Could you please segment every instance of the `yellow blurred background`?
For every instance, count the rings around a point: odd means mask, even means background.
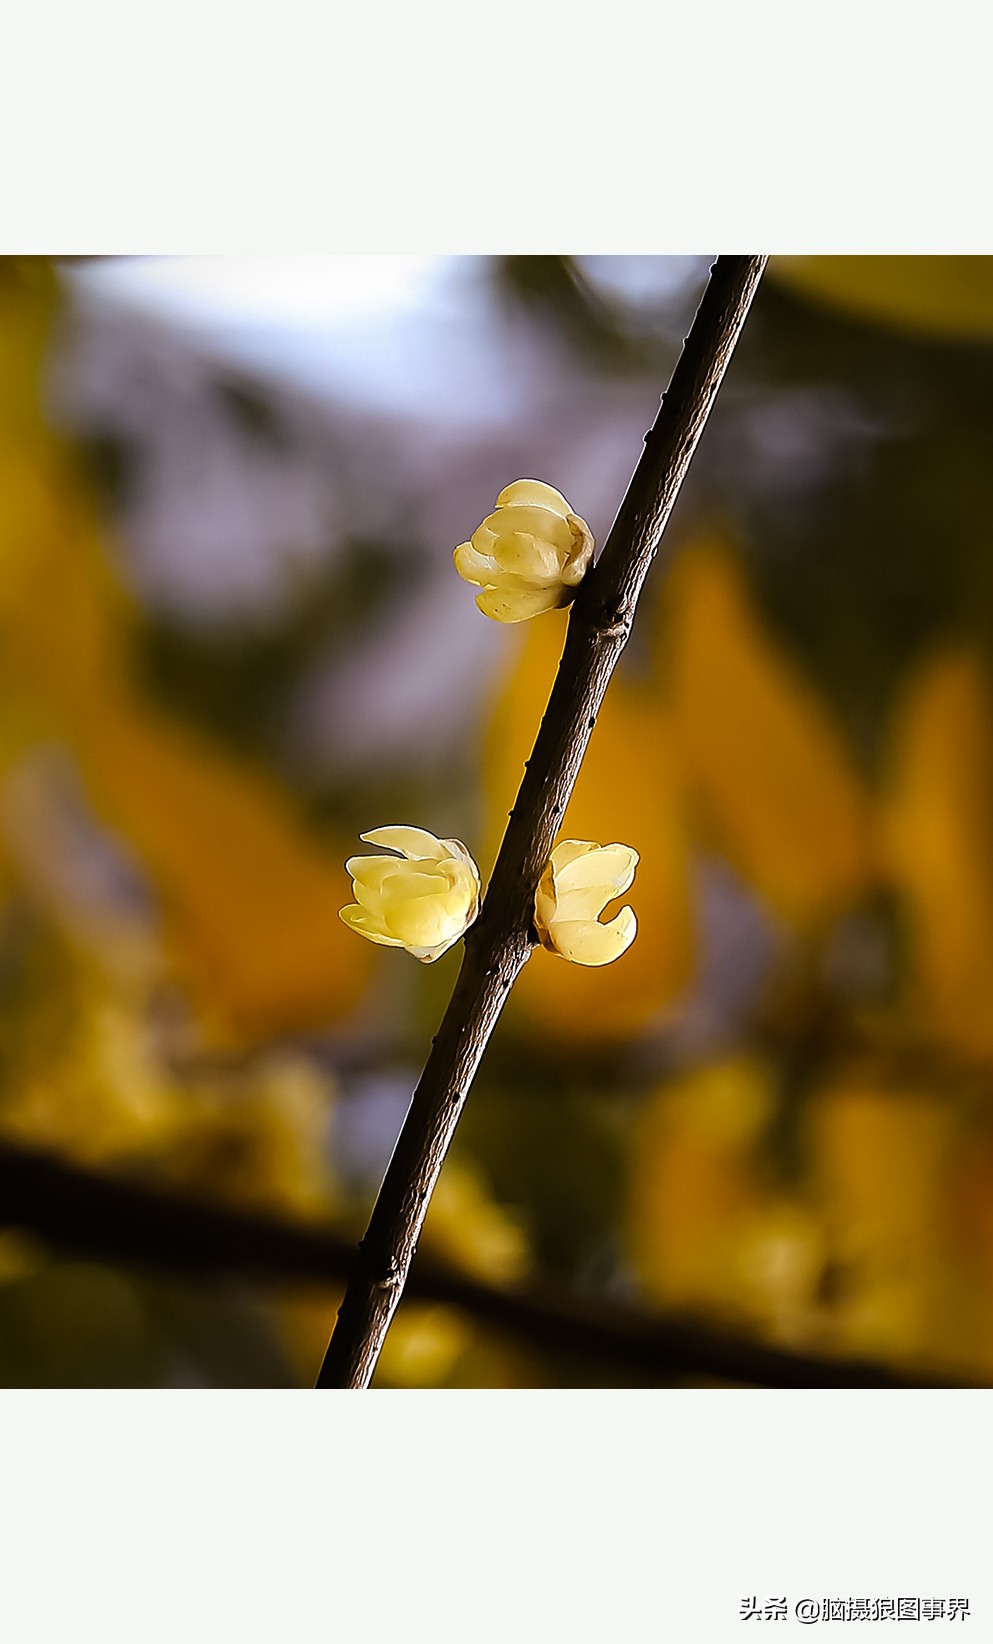
[[[335,1276],[262,1283],[249,1267],[148,1264],[126,1217],[97,1257],[51,1202],[14,1210],[3,1196],[22,1156],[42,1152],[151,1196],[359,1236],[459,963],[455,952],[430,968],[361,942],[338,921],[358,832],[395,821],[462,838],[488,872],[555,674],[567,618],[557,612],[515,630],[484,622],[450,558],[511,480],[532,475],[559,487],[603,542],[707,277],[708,258],[0,260],[0,1385],[310,1386],[341,1294]],[[517,1287],[596,1310],[685,1322],[792,1353],[980,1381],[993,1379],[993,478],[993,258],[774,258],[672,521],[680,551],[671,577],[650,582],[564,822],[564,835],[635,846],[637,942],[613,967],[587,972],[539,951],[527,964],[483,1063],[427,1222],[424,1258],[498,1292]],[[461,1307],[410,1297],[390,1334],[377,1385],[620,1385],[721,1380],[712,1365],[626,1369]]]

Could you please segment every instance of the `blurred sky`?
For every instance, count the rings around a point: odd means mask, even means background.
[[[241,367],[313,392],[348,398],[371,409],[463,422],[509,421],[519,413],[530,383],[517,332],[498,315],[480,272],[485,258],[340,255],[254,258],[218,257],[107,258],[74,265],[70,277],[79,296],[100,303],[124,303],[183,329],[204,348]],[[594,287],[636,306],[662,303],[701,277],[701,257],[591,256],[577,260]]]

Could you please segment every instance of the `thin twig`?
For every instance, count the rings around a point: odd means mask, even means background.
[[[232,1278],[286,1286],[336,1285],[343,1281],[353,1260],[352,1239],[331,1228],[229,1207],[71,1163],[52,1154],[0,1141],[0,1226],[23,1230],[73,1254],[123,1267],[168,1274],[199,1283]],[[572,1356],[632,1382],[655,1384],[702,1378],[770,1387],[813,1388],[947,1387],[976,1385],[975,1377],[948,1365],[895,1366],[786,1349],[683,1318],[669,1318],[631,1306],[575,1296],[533,1286],[506,1288],[484,1282],[424,1253],[411,1270],[407,1297],[455,1307],[485,1326],[537,1350]]]
[[[501,847],[479,920],[467,935],[462,967],[388,1168],[320,1372],[317,1387],[368,1387],[391,1319],[401,1295],[428,1204],[478,1063],[508,994],[532,948],[534,894],[564,815],[609,679],[629,635],[640,590],[658,548],[673,505],[740,334],[765,263],[765,257],[719,257],[655,423],[599,560],[582,585],[573,607],[558,675]]]

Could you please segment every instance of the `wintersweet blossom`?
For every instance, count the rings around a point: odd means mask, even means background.
[[[570,602],[591,561],[594,541],[586,522],[570,511],[569,504],[559,491],[539,481],[522,479],[505,488],[497,498],[496,508],[466,542],[454,550],[454,561],[460,577],[481,589],[475,603],[484,614],[500,622],[515,623]]]
[[[404,948],[422,962],[434,962],[464,934],[479,912],[480,874],[466,847],[456,839],[439,839],[426,830],[393,824],[359,836],[365,841],[399,854],[386,856],[355,856],[346,861],[346,870],[352,877],[356,902],[340,910],[340,918],[351,928],[374,943]]]
[[[618,843],[600,846],[588,841],[564,840],[556,846],[539,884],[535,900],[535,924],[543,947],[583,966],[600,966],[614,961],[629,947],[636,934],[637,922],[631,907],[626,907],[607,924],[598,919],[607,904],[631,887],[639,859],[637,851]]]

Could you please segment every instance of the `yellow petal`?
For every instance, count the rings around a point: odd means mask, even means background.
[[[354,904],[342,908],[339,913],[339,918],[351,929],[375,943],[392,946],[403,946],[402,941],[386,933],[380,921],[366,909]]]
[[[555,867],[556,888],[560,896],[570,892],[594,888],[604,891],[604,901],[623,893],[632,885],[639,859],[638,852],[625,845],[617,843],[593,849],[587,853]]]
[[[612,962],[622,955],[633,941],[637,930],[637,921],[632,910],[627,906],[607,925],[595,921],[555,921],[552,930],[556,951],[571,962],[590,967],[598,967]]]
[[[428,872],[421,863],[399,863],[397,873],[383,882],[380,894],[381,905],[385,916],[389,917],[390,910],[404,903],[427,898],[439,899],[446,896],[451,889],[451,877],[444,872]]]
[[[475,602],[484,615],[504,623],[517,623],[556,608],[561,604],[561,593],[557,587],[529,590],[509,591],[491,586],[478,595]]]
[[[535,505],[566,517],[570,512],[568,503],[563,495],[551,486],[539,481],[522,479],[503,489],[496,500],[497,507],[501,508],[516,504]]]
[[[539,537],[566,551],[571,548],[573,540],[571,529],[564,517],[544,507],[513,505],[500,509],[486,518],[481,529],[493,533],[497,539],[510,532],[522,532]],[[473,545],[478,548],[482,545],[476,542],[477,531],[473,538]]]
[[[551,858],[551,865],[556,876],[571,863],[597,849],[595,841],[567,839],[561,841],[554,847]]]
[[[491,529],[488,522],[483,522],[473,533],[469,546],[483,557],[491,554],[493,545],[496,540],[497,530]]]
[[[356,856],[348,859],[345,865],[346,871],[356,884],[378,891],[384,879],[395,873],[400,865],[400,859],[395,856]]]
[[[389,909],[386,915],[389,930],[406,946],[429,950],[444,942],[456,940],[461,931],[461,914],[465,909],[452,908],[439,896],[408,899]]]
[[[384,888],[389,876],[385,876],[377,882],[367,882],[358,878],[353,879],[353,892],[358,903],[375,915],[382,909],[385,899]],[[395,873],[401,865],[398,858],[389,858],[389,862],[393,864]]]
[[[475,862],[467,848],[460,840],[449,838],[441,841],[442,844],[451,855],[459,860],[468,867],[477,887],[479,886],[479,873]]]
[[[573,539],[568,558],[562,573],[563,582],[568,586],[576,586],[584,577],[591,561],[594,545],[594,538],[585,520],[573,514],[569,514],[567,522],[569,524]]]
[[[454,550],[453,558],[457,572],[465,581],[481,586],[488,585],[497,566],[491,555],[481,553],[470,543],[463,543]]]
[[[530,533],[516,531],[501,533],[494,546],[494,557],[500,570],[522,578],[531,586],[550,586],[562,582],[562,562],[559,551],[546,541]]]
[[[608,892],[596,888],[586,887],[573,892],[562,892],[555,890],[550,921],[553,927],[557,923],[567,921],[595,921],[603,911],[608,900]]]
[[[428,831],[404,825],[390,825],[359,835],[364,841],[397,851],[403,856],[416,860],[424,859],[441,860],[445,854],[444,844]]]

